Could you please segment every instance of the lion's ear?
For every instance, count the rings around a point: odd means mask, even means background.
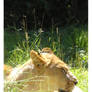
[[[32,51],[31,49],[30,54],[31,57],[35,57],[37,54],[37,52],[33,50]]]
[[[42,52],[47,53],[53,53],[53,50],[52,52],[51,48],[46,47],[42,49]]]

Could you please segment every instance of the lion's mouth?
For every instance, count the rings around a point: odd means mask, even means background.
[[[74,83],[76,85],[78,82],[77,78],[69,71],[65,71],[63,68],[62,71],[66,77],[69,81]]]
[[[60,87],[59,92],[67,92],[61,88]]]

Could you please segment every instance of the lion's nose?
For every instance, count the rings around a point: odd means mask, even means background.
[[[74,82],[75,86],[78,82],[78,80],[77,80]]]
[[[78,82],[77,78],[70,72],[69,71],[67,75],[66,73],[66,75],[68,79],[69,80],[75,84],[75,86]]]

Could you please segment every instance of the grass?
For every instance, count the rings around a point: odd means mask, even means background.
[[[86,69],[82,68],[76,69],[78,68],[72,68],[71,71],[78,79],[78,84],[76,85],[84,91],[82,92],[88,92],[88,71]]]
[[[88,66],[88,34],[87,27],[79,27],[69,26],[71,27],[62,28],[64,29],[58,28],[52,28],[47,30],[49,31],[45,31],[41,29],[35,31],[34,29],[32,32],[32,30],[28,32],[27,36],[26,37],[23,31],[23,30],[19,32],[18,31],[8,32],[6,29],[5,34],[5,40],[4,38],[5,45],[4,49],[5,53],[5,63],[9,63],[11,61],[9,60],[15,61],[15,63],[21,62],[24,62],[25,58],[29,58],[29,53],[31,49],[35,49],[36,50],[41,49],[45,47],[50,47],[58,57],[59,57],[71,66],[76,67],[82,67],[87,68]],[[16,59],[20,59],[21,57],[21,60],[17,60],[18,62],[16,62],[17,61],[12,57],[16,57]],[[24,58],[24,60],[22,61],[22,55]],[[19,58],[19,54],[20,52],[20,56]],[[7,30],[12,30],[10,29],[9,29]],[[18,57],[17,55],[18,53]]]
[[[88,70],[87,72],[88,64],[88,34],[87,27],[83,26],[78,27],[76,26],[69,26],[71,27],[61,28],[56,27],[58,28],[53,27],[49,29],[47,30],[49,31],[45,31],[40,28],[39,30],[34,30],[28,31],[26,35],[25,35],[23,30],[20,31],[14,27],[5,29],[4,38],[4,49],[5,57],[4,55],[5,60],[5,64],[8,64],[14,67],[17,65],[22,64],[30,57],[30,53],[29,55],[31,49],[38,50],[43,48],[44,47],[48,47],[52,48],[52,49],[56,55],[66,62],[72,68],[71,70],[74,74],[79,80],[78,86],[85,92],[88,92]],[[10,89],[12,88],[8,89],[10,90],[9,92],[16,92],[16,90],[20,90],[17,88]],[[10,30],[14,30],[12,31],[10,33]]]

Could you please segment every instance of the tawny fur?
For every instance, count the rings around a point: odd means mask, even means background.
[[[55,87],[59,89],[59,88],[63,88],[61,89],[68,91],[66,92],[71,92],[75,85],[74,82],[78,81],[77,80],[75,76],[69,71],[69,69],[66,64],[62,61],[54,54],[50,48],[45,48],[39,53],[35,52],[37,51],[32,50],[30,54],[33,61],[37,69],[37,70],[41,70],[39,71],[40,75],[41,73],[45,73],[43,74],[49,76],[50,80],[50,84],[52,85],[49,85],[53,87],[51,88],[55,88]]]
[[[12,70],[13,68],[11,66],[7,65],[4,64],[4,77],[8,76]]]
[[[69,71],[69,69],[65,63],[56,56],[50,48],[43,48],[42,51],[38,52],[37,52],[33,50],[31,50],[30,54],[31,58],[24,64],[19,67],[14,68],[10,74],[7,78],[7,80],[17,81],[20,80],[27,79],[33,76],[30,75],[38,76],[42,75],[43,76],[48,76],[49,78],[49,83],[51,89],[54,90],[59,90],[57,89],[61,88],[67,92],[72,92],[73,89],[75,85],[74,82],[78,81],[77,80],[75,76]],[[46,88],[48,85],[48,83],[46,83],[48,80],[46,79],[44,80],[46,81],[45,84],[43,84],[43,89],[47,89]],[[30,82],[26,82],[29,84],[29,88],[31,88],[30,84],[31,85],[33,85],[32,82],[28,81]]]

